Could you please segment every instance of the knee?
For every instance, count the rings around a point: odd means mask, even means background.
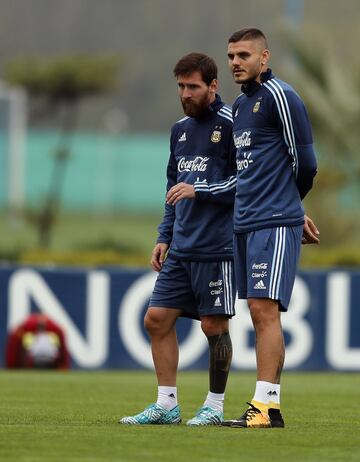
[[[254,324],[255,329],[261,329],[266,328],[274,324],[278,324],[280,321],[280,313],[278,309],[278,305],[276,301],[269,299],[249,299],[248,303],[253,324]]]
[[[163,325],[163,321],[161,313],[159,310],[148,310],[144,318],[144,326],[149,335],[154,335],[161,332]]]
[[[150,336],[161,335],[165,334],[172,328],[174,323],[168,314],[166,309],[149,308],[146,313],[144,320],[144,326],[146,330]]]
[[[214,335],[219,335],[225,332],[228,332],[229,328],[229,322],[227,318],[219,316],[208,316],[201,319],[201,326],[202,330],[207,337],[216,336]]]

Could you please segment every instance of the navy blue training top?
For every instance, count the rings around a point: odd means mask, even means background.
[[[235,160],[236,150],[233,143],[232,130],[232,110],[222,102],[218,94],[215,100],[201,118],[185,117],[174,124],[171,130],[170,149],[170,156],[167,169],[167,191],[175,184],[182,182],[195,185],[195,199],[184,199],[178,202],[175,206],[166,204],[163,222],[158,226],[159,236],[157,242],[170,244],[169,256],[180,260],[203,261],[229,260],[233,258],[232,242],[233,238],[233,209],[236,184],[236,165]]]
[[[261,83],[254,81],[242,86],[243,93],[237,98],[233,106],[234,125],[233,130],[234,142],[237,149],[236,159],[237,167],[237,183],[234,214],[234,233],[244,233],[263,228],[283,226],[296,226],[304,223],[304,212],[301,201],[311,188],[317,167],[310,124],[304,104],[292,87],[275,77],[270,69],[261,75]]]

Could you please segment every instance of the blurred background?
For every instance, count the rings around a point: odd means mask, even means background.
[[[61,6],[54,0],[29,0],[26,4],[19,0],[0,0],[0,245],[0,260],[28,263],[56,263],[93,265],[111,263],[124,263],[138,266],[146,265],[157,234],[156,227],[161,218],[165,189],[165,171],[169,153],[168,138],[171,125],[182,116],[172,69],[179,57],[191,51],[201,51],[213,56],[219,65],[220,93],[229,105],[241,90],[233,82],[227,67],[226,50],[228,37],[234,31],[250,24],[262,28],[268,37],[272,54],[271,66],[277,76],[293,84],[305,101],[311,118],[320,168],[314,189],[305,204],[307,212],[314,218],[321,231],[322,244],[319,248],[303,249],[302,266],[356,265],[360,263],[359,172],[360,71],[357,50],[360,9],[358,0],[347,0],[340,3],[333,0],[254,0],[250,3],[241,0],[171,2],[163,0],[103,0],[62,0]]]
[[[360,363],[360,66],[358,47],[360,35],[360,0],[0,0],[0,380],[1,384],[0,459],[17,462],[63,460],[183,461],[188,452],[190,461],[224,460],[253,460],[254,448],[266,460],[273,449],[277,461],[359,461],[359,395]],[[281,316],[286,346],[285,372],[282,379],[282,406],[287,424],[286,434],[271,433],[271,442],[260,433],[220,437],[207,428],[202,434],[179,427],[175,434],[166,428],[119,431],[118,418],[139,411],[154,398],[156,388],[149,339],[143,327],[143,318],[156,277],[148,264],[163,211],[171,124],[183,117],[172,69],[180,57],[194,50],[213,56],[219,67],[220,95],[230,105],[240,92],[227,69],[227,39],[233,32],[251,25],[266,32],[272,53],[271,66],[276,76],[292,84],[306,103],[312,124],[319,168],[313,189],[304,206],[321,231],[320,246],[304,246],[288,313]],[[180,353],[179,389],[183,419],[192,417],[207,388],[208,344],[197,321],[180,319],[176,324]],[[234,417],[253,391],[256,364],[253,327],[245,300],[236,300],[236,314],[229,326],[234,350],[225,408],[227,416]],[[309,428],[316,425],[316,438]],[[25,372],[12,369],[38,369]],[[59,372],[44,373],[49,368]]]
[[[215,59],[219,67],[220,95],[230,105],[241,90],[234,83],[227,67],[227,39],[233,32],[247,26],[259,27],[267,35],[272,53],[271,66],[276,75],[294,86],[305,102],[312,122],[319,167],[313,190],[305,202],[306,213],[313,218],[321,232],[321,245],[303,247],[299,275],[294,290],[291,315],[283,319],[289,354],[287,365],[293,368],[360,370],[359,306],[360,294],[360,154],[360,63],[358,56],[360,5],[358,0],[251,0],[184,0],[177,2],[162,0],[61,0],[0,0],[0,327],[0,357],[4,353],[6,332],[17,327],[31,313],[41,310],[65,329],[73,364],[82,367],[152,367],[149,347],[142,326],[142,316],[154,282],[154,274],[149,272],[149,257],[157,236],[157,228],[162,216],[166,184],[166,169],[169,153],[169,135],[172,124],[183,116],[172,71],[177,59],[192,51],[205,52]],[[240,315],[232,324],[234,332],[240,333],[240,340],[233,339],[238,368],[253,368],[255,363],[252,330],[246,307],[239,303]],[[206,343],[202,334],[190,327],[187,355],[183,354],[183,367],[207,368]],[[179,337],[183,340],[189,332],[188,326]]]

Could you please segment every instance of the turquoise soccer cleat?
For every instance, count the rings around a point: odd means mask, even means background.
[[[188,426],[201,426],[220,425],[224,418],[223,412],[219,411],[207,406],[203,406],[197,411],[196,416],[186,422]]]
[[[120,419],[119,423],[129,425],[164,424],[177,424],[181,423],[180,408],[177,404],[172,410],[168,410],[161,406],[156,403],[153,403],[146,408],[140,413],[136,415],[124,417]]]

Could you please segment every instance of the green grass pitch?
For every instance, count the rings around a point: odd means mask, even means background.
[[[184,423],[191,417],[202,402],[207,391],[207,372],[180,372],[178,379],[178,393],[182,410],[183,424],[176,426],[125,426],[117,424],[119,417],[137,412],[156,398],[155,376],[152,372],[103,371],[99,372],[32,372],[1,371],[0,376],[0,460],[5,462],[19,461],[30,462],[75,461],[168,462],[197,461],[216,462],[297,461],[301,462],[338,461],[360,461],[360,373],[284,373],[282,384],[282,410],[286,423],[286,429],[235,429],[219,427],[197,428],[187,428]],[[245,410],[245,401],[251,398],[254,386],[255,374],[232,372],[229,380],[225,406],[225,417],[236,417]]]

